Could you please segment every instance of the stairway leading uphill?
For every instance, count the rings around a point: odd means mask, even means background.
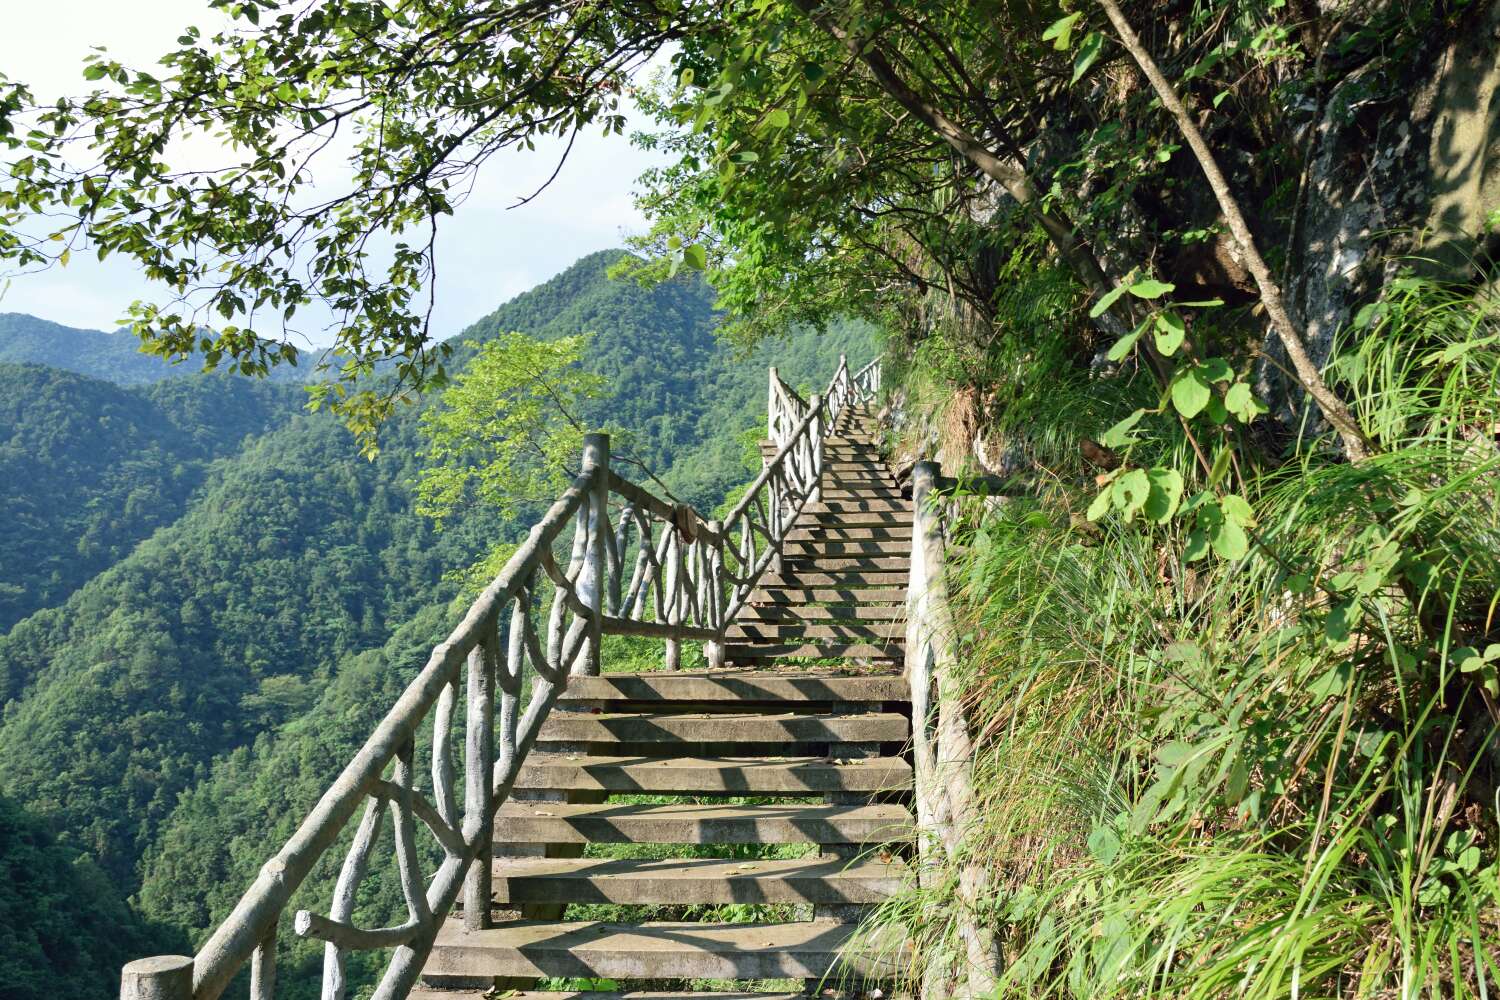
[[[725,669],[692,673],[608,674],[573,679],[495,822],[494,927],[474,932],[450,919],[426,964],[420,1000],[449,1000],[497,985],[527,999],[783,1000],[811,994],[852,995],[889,978],[900,946],[856,952],[850,942],[859,919],[906,878],[904,855],[912,837],[911,766],[901,755],[909,737],[909,694],[901,669],[911,514],[873,443],[869,411],[851,407],[825,442],[821,496],[807,505],[789,535],[780,566],[773,567],[727,634]],[[799,904],[802,918],[779,923],[606,923],[567,919],[566,906],[585,902],[651,906],[748,903]],[[638,992],[542,993],[528,989],[540,978],[609,979]],[[749,859],[703,845],[807,845],[805,857]],[[659,858],[589,858],[587,847],[607,844],[672,845],[631,852],[666,854]],[[801,980],[803,992],[742,992],[744,982],[759,980]],[[667,992],[694,980],[724,981],[740,992]]]

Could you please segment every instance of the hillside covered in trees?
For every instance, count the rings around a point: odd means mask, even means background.
[[[457,574],[494,542],[526,528],[461,513],[440,532],[413,510],[412,487],[423,462],[416,410],[405,410],[382,429],[380,455],[371,463],[334,415],[301,413],[302,389],[247,380],[195,375],[127,388],[40,366],[0,366],[8,391],[0,414],[6,515],[16,526],[1,582],[31,600],[0,638],[0,790],[30,832],[16,848],[44,836],[49,859],[75,856],[89,891],[136,900],[142,934],[193,941],[219,918],[388,704],[450,621]],[[611,375],[612,393],[579,419],[618,429],[622,448],[692,501],[711,506],[748,475],[740,439],[764,420],[765,370],[761,358],[741,358],[715,339],[712,297],[697,276],[651,289],[605,277],[619,252],[593,255],[455,337],[460,346],[516,329],[545,339],[587,332],[591,347],[585,366]],[[874,355],[870,328],[846,323],[834,339],[803,333],[787,339],[788,377],[810,385],[828,377],[842,348],[861,361]],[[83,965],[78,996],[109,995],[121,950],[113,947],[65,958]],[[47,955],[71,905],[67,882],[41,924],[16,923]]]

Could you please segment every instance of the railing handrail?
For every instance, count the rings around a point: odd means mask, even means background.
[[[488,926],[492,823],[570,674],[598,673],[600,640],[604,633],[646,635],[667,640],[666,666],[675,668],[683,640],[704,640],[709,666],[723,666],[726,631],[769,565],[778,564],[786,534],[802,510],[819,495],[825,435],[849,401],[878,392],[878,358],[851,378],[843,356],[826,394],[804,401],[771,370],[770,420],[797,414],[774,453],[723,522],[706,520],[690,507],[668,503],[610,469],[608,435],[586,435],[581,470],[429,659],[195,956],[160,956],[129,963],[122,972],[121,1000],[216,1000],[242,968],[251,965],[251,1000],[272,1000],[275,986],[277,928],[293,895],[366,802],[326,917],[303,909],[294,916],[297,935],[326,942],[323,1000],[343,1000],[345,951],[394,948],[375,1000],[400,1000],[411,990],[440,928],[463,890],[466,927]],[[399,926],[369,930],[352,923],[354,899],[387,810],[392,811],[397,861],[409,919]],[[453,769],[453,721],[464,663],[469,668],[465,700],[464,813],[459,816]],[[416,733],[431,718],[432,800],[417,787],[414,768]],[[444,859],[429,881],[422,877],[414,838],[418,820],[443,849]],[[543,574],[555,588],[545,628],[533,623]],[[563,569],[552,550],[572,519],[575,524],[570,561]],[[623,572],[632,530],[641,533],[628,591]],[[523,715],[519,703],[528,664],[537,677]],[[617,527],[611,528],[608,499],[612,493],[625,501]]]

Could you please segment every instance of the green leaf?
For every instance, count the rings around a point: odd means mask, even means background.
[[[1207,534],[1201,527],[1190,532],[1183,550],[1183,561],[1189,563],[1197,561],[1205,557],[1209,551],[1209,542]]]
[[[1250,423],[1256,416],[1267,412],[1267,407],[1257,399],[1248,383],[1235,381],[1226,392],[1224,402],[1227,409],[1243,423]]]
[[[1041,37],[1043,41],[1053,41],[1055,51],[1066,51],[1071,45],[1072,32],[1083,15],[1080,11],[1065,16],[1052,23],[1043,33]]]
[[[1154,336],[1156,347],[1163,355],[1170,356],[1176,353],[1185,341],[1185,323],[1175,312],[1165,311],[1155,315],[1156,330]]]
[[[1212,357],[1206,359],[1199,364],[1198,368],[1205,380],[1211,383],[1216,382],[1223,382],[1232,380],[1234,376],[1233,370],[1224,358]]]
[[[1237,494],[1226,494],[1220,500],[1220,507],[1226,520],[1244,526],[1254,526],[1256,522],[1253,510],[1247,501]]]
[[[773,128],[785,128],[789,126],[790,122],[790,115],[786,110],[778,108],[770,112],[766,117],[765,122],[766,126]]]
[[[1226,447],[1218,452],[1211,467],[1207,484],[1210,488],[1216,486],[1224,477],[1230,469],[1232,460],[1232,451]]]
[[[1099,443],[1107,447],[1122,447],[1133,443],[1136,439],[1131,432],[1135,426],[1147,411],[1143,409],[1138,409],[1130,415],[1115,424],[1099,438]]]
[[[1075,59],[1073,72],[1070,84],[1076,83],[1098,59],[1103,50],[1104,36],[1098,32],[1090,32],[1085,38]]]
[[[1142,322],[1132,331],[1119,339],[1111,348],[1106,356],[1109,361],[1118,363],[1128,356],[1147,328],[1147,322]]]
[[[1212,394],[1209,384],[1204,381],[1198,370],[1194,368],[1183,372],[1172,385],[1171,396],[1174,406],[1182,416],[1190,419],[1200,413],[1207,405]]]
[[[1134,296],[1144,299],[1153,300],[1176,289],[1174,284],[1162,282],[1152,278],[1145,278],[1129,286],[1127,290]]]
[[[686,264],[696,270],[702,271],[706,269],[707,260],[705,248],[700,244],[695,244],[683,248],[683,259]]]
[[[1112,487],[1106,486],[1090,505],[1085,515],[1090,522],[1098,522],[1107,514],[1111,507]]]
[[[1121,846],[1119,837],[1114,831],[1107,827],[1096,827],[1087,838],[1087,846],[1091,855],[1103,865],[1110,865],[1118,855]]]
[[[1127,521],[1133,519],[1134,515],[1142,509],[1150,495],[1151,483],[1146,471],[1142,469],[1133,469],[1120,476],[1116,481],[1113,488],[1114,499],[1123,512]]]
[[[1143,508],[1143,515],[1158,524],[1165,524],[1174,516],[1179,506],[1184,486],[1183,476],[1175,470],[1166,468],[1152,468],[1148,473],[1151,487],[1150,494]]]
[[[1212,538],[1212,547],[1215,553],[1227,560],[1235,560],[1243,558],[1249,551],[1248,539],[1243,529],[1238,523],[1226,518]]]
[[[1122,285],[1115,285],[1098,300],[1089,313],[1090,318],[1097,318],[1110,308],[1126,291],[1126,287]]]

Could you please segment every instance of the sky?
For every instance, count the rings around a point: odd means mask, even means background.
[[[622,245],[624,236],[644,231],[646,224],[630,199],[633,181],[653,161],[651,155],[632,147],[625,136],[604,137],[593,131],[580,137],[557,181],[531,203],[514,209],[508,207],[537,188],[554,169],[561,144],[539,145],[535,152],[503,152],[486,165],[474,194],[439,229],[434,334],[447,338],[510,298],[562,270],[584,254]],[[86,91],[80,67],[91,46],[102,45],[129,65],[149,69],[188,24],[210,33],[223,22],[204,0],[54,0],[43,5],[2,0],[6,25],[0,33],[0,72],[30,85],[39,100]],[[26,312],[71,327],[115,329],[131,301],[164,297],[127,261],[114,257],[102,264],[90,255],[77,254],[67,267],[17,277],[0,290],[0,312]]]

